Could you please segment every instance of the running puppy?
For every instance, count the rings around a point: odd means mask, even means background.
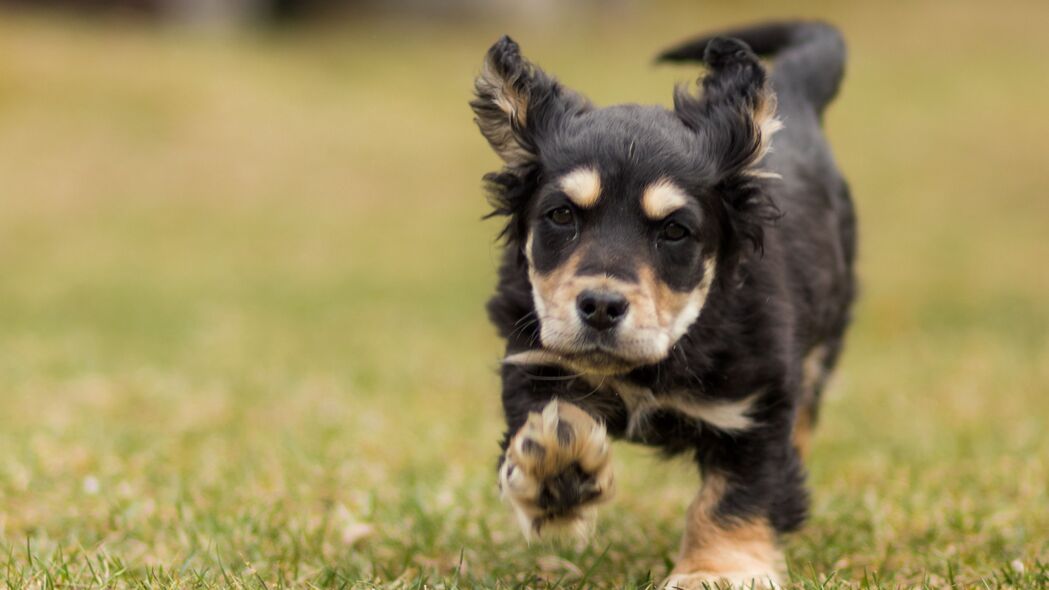
[[[854,296],[855,219],[848,189],[821,131],[821,113],[836,94],[843,73],[845,52],[841,35],[826,23],[792,22],[763,25],[694,40],[661,54],[664,61],[703,61],[708,69],[699,95],[679,87],[672,109],[627,104],[599,109],[524,59],[516,43],[505,36],[488,51],[471,104],[481,131],[506,167],[486,177],[495,215],[506,216],[505,247],[497,292],[488,305],[489,315],[507,342],[502,397],[508,426],[498,472],[501,489],[528,537],[557,524],[586,529],[596,507],[614,494],[608,437],[623,438],[695,457],[704,482],[688,510],[680,555],[666,586],[695,589],[711,582],[772,585],[783,582],[786,565],[776,537],[802,525],[808,504],[802,459],[816,417],[820,392],[839,355]],[[768,74],[756,55],[771,56],[773,69]]]

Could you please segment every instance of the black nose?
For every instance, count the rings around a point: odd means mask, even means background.
[[[611,329],[624,318],[630,305],[624,296],[616,292],[608,291],[585,290],[577,298],[577,311],[584,323],[597,330],[602,331]]]

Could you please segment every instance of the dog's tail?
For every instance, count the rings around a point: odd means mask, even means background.
[[[744,41],[759,55],[773,58],[773,79],[782,98],[785,93],[797,96],[815,109],[820,114],[836,95],[844,73],[846,50],[842,34],[834,27],[826,23],[811,21],[786,21],[769,23],[725,31],[692,39],[662,52],[656,59],[671,62],[704,61],[704,54],[709,42],[718,37],[733,37]]]

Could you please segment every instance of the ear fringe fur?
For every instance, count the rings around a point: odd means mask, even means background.
[[[772,149],[772,137],[783,128],[783,123],[777,116],[777,97],[766,82],[764,86],[758,93],[757,102],[752,115],[754,130],[757,136],[752,141],[758,146],[753,156],[748,163],[744,165],[742,173],[755,178],[777,179],[781,178],[779,174],[758,167],[765,157]]]
[[[741,174],[759,178],[779,178],[779,174],[758,168],[771,149],[773,136],[785,126],[777,115],[777,99],[775,94],[764,80],[764,74],[756,90],[736,89],[743,96],[724,97],[725,88],[711,88],[713,73],[703,80],[703,89],[696,95],[685,85],[677,87],[674,97],[675,110],[687,125],[710,142],[717,141],[712,137],[720,132],[733,133],[728,127],[746,127],[748,135],[743,141],[733,137],[728,146],[711,146],[714,152],[723,154],[727,160],[720,163],[720,172],[726,175]],[[732,113],[733,122],[721,121],[717,118],[719,109],[728,109]]]
[[[538,161],[539,141],[566,118],[589,108],[589,103],[582,97],[561,86],[557,81],[523,58],[516,42],[505,36],[490,48],[474,84],[475,98],[470,102],[478,127],[494,150],[506,164],[501,171],[487,174],[484,179],[492,212],[485,217],[505,216],[509,218],[500,235],[507,243],[519,243],[524,237],[524,211],[540,180]]]
[[[782,216],[780,211],[764,189],[764,183],[771,179],[778,179],[780,175],[760,167],[772,147],[772,137],[784,126],[776,115],[777,99],[768,83],[766,73],[759,60],[745,44],[738,40],[722,38],[709,41],[703,58],[712,71],[702,79],[702,91],[695,95],[686,87],[679,87],[674,98],[675,109],[685,124],[694,130],[708,153],[719,159],[710,163],[712,176],[718,179],[717,190],[721,193],[732,232],[736,237],[750,243],[757,252],[763,252],[764,228]]]
[[[534,76],[534,68],[520,57],[518,46],[508,38],[504,38],[489,51],[482,66],[482,71],[475,81],[475,99],[470,103],[475,112],[475,122],[496,153],[510,166],[522,166],[535,157],[533,147],[526,141],[521,132],[526,126],[529,106],[528,83]]]

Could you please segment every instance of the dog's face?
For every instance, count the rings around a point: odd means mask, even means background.
[[[698,316],[714,278],[717,230],[698,198],[706,188],[692,184],[687,173],[692,142],[691,132],[671,113],[656,108],[624,107],[585,112],[564,122],[563,137],[540,156],[543,176],[525,216],[526,236],[523,246],[543,347],[566,358],[572,366],[591,372],[616,372],[661,361]]]
[[[596,109],[521,58],[516,44],[505,37],[489,51],[473,105],[482,132],[507,165],[502,173],[489,176],[497,212],[512,216],[506,232],[512,247],[520,249],[527,267],[542,347],[569,366],[588,373],[615,374],[662,361],[700,315],[719,267],[745,238],[760,243],[762,225],[772,205],[761,198],[758,164],[775,129],[774,99],[765,86],[764,72],[752,53],[737,42],[726,41],[710,57],[714,72],[705,81],[702,99],[678,91],[673,112],[659,107],[625,106]]]

